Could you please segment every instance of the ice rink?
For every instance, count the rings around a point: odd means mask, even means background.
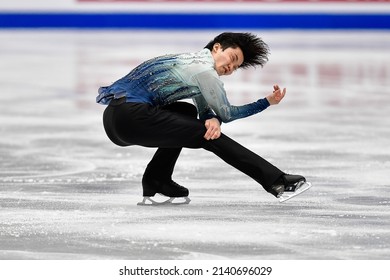
[[[390,54],[390,33],[358,31],[276,31],[248,30],[261,36],[271,47],[270,61],[264,67],[253,70],[241,70],[229,77],[223,77],[230,102],[237,106],[267,96],[275,83],[287,88],[286,98],[280,103],[255,116],[222,125],[223,132],[288,173],[302,174],[314,185],[311,189],[297,198],[281,204],[254,181],[226,164],[205,150],[183,150],[174,174],[174,180],[190,189],[191,204],[182,206],[144,207],[135,205],[142,199],[141,177],[155,150],[141,147],[117,147],[108,140],[101,125],[104,107],[95,103],[98,87],[109,84],[126,74],[139,63],[154,56],[171,53],[197,51],[223,30],[191,31],[51,31],[1,30],[0,35],[0,157],[0,259],[51,259],[206,260],[212,259],[315,260],[390,260]]]

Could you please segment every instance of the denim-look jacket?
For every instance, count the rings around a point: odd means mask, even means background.
[[[192,98],[198,110],[200,120],[205,120],[215,117],[224,122],[228,122],[258,113],[265,109],[270,105],[266,98],[260,99],[255,102],[240,106],[236,106],[230,105],[225,92],[223,83],[220,79],[214,67],[214,60],[209,49],[204,49],[198,52],[173,55],[167,55],[154,58],[144,62],[134,69],[128,74],[111,85],[99,88],[99,94],[96,98],[96,102],[104,105],[108,105],[112,99],[116,99],[125,97],[127,102],[135,102],[148,103],[154,106],[162,106],[167,105],[179,100]]]

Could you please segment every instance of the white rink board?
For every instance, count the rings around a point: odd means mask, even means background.
[[[352,1],[336,2],[307,2],[296,2],[290,3],[274,1],[261,1],[233,2],[229,1],[225,2],[221,1],[198,2],[184,1],[170,1],[128,2],[124,1],[112,2],[107,1],[99,2],[79,2],[75,0],[33,0],[0,0],[0,11],[5,12],[13,12],[17,11],[26,12],[36,11],[57,12],[151,12],[198,13],[217,12],[224,13],[228,12],[235,13],[255,13],[259,12],[272,13],[284,12],[315,13],[322,13],[326,12],[334,14],[341,13],[358,13],[362,14],[369,13],[384,13],[390,11],[390,7],[389,3],[383,2],[356,2]]]

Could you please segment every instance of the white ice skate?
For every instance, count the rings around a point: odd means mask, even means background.
[[[167,197],[164,197],[160,202],[160,199],[156,200],[153,198],[149,196],[144,196],[142,201],[138,203],[137,204],[137,205],[142,206],[155,206],[174,205],[178,205],[189,204],[191,200],[187,197],[171,197],[167,199]]]
[[[297,183],[297,186],[296,186],[294,191],[285,191],[282,193],[278,195],[279,201],[281,203],[286,201],[306,191],[310,188],[311,188],[312,184],[309,182],[303,181],[301,181]]]

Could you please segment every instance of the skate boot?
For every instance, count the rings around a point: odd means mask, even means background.
[[[150,178],[144,176],[142,180],[143,192],[143,201],[138,203],[137,205],[162,205],[171,204],[175,205],[180,204],[189,204],[190,200],[188,197],[189,193],[188,189],[178,184],[172,180],[162,181]],[[157,193],[170,198],[159,202],[151,198],[155,196]],[[183,198],[185,201],[177,202],[178,198]]]
[[[277,198],[279,198],[279,202],[283,202],[288,200],[304,192],[310,188],[312,183],[306,182],[306,180],[303,176],[299,175],[295,175],[285,174],[286,175],[282,175],[282,180],[276,184],[272,187],[273,192],[277,194]]]

